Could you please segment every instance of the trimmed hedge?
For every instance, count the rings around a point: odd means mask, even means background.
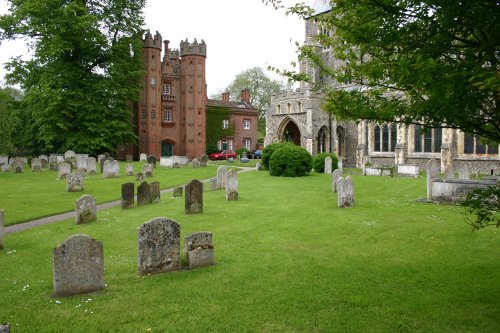
[[[273,143],[265,147],[262,152],[262,166],[265,170],[269,170],[269,167],[270,159],[274,151],[282,147],[287,146],[295,146],[295,144],[288,142],[279,142],[277,143]]]
[[[332,170],[334,170],[338,168],[338,157],[333,153],[320,153],[313,158],[313,165],[315,172],[319,173],[323,173],[324,171],[324,162],[326,158],[326,157],[330,156],[332,159]]]
[[[300,146],[298,146],[291,144],[293,145],[285,145],[275,150],[272,155],[269,162],[270,168],[270,175],[273,176],[296,177],[306,176],[312,169],[312,157],[307,150]]]

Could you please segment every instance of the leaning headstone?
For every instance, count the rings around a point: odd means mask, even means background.
[[[138,273],[142,275],[172,271],[177,270],[181,268],[180,261],[180,225],[175,221],[162,217],[157,217],[141,225],[138,231]]]
[[[174,188],[173,193],[173,197],[178,197],[182,196],[183,191],[183,187],[182,186],[178,186]]]
[[[331,174],[332,172],[332,160],[331,156],[327,156],[324,161],[324,173],[327,174]]]
[[[66,186],[67,192],[71,192],[82,191],[84,190],[84,175],[80,173],[71,173],[66,176]]]
[[[201,157],[201,161],[200,163],[201,167],[207,167],[208,159],[209,161],[209,156],[207,154],[203,154]]]
[[[210,178],[210,191],[214,191],[218,189],[218,178],[216,177],[212,177],[214,178]]]
[[[158,203],[161,201],[160,194],[160,183],[158,182],[153,182],[149,185],[150,191],[150,202],[153,203]]]
[[[75,209],[75,220],[76,224],[83,224],[97,220],[96,209],[96,199],[89,195],[84,195],[80,197],[80,198],[76,200]]]
[[[188,261],[188,265],[189,269],[210,266],[215,264],[214,257],[214,251],[212,243],[212,234],[209,232],[197,232],[185,237],[185,244],[186,256]]]
[[[462,163],[464,164],[461,164],[458,171],[459,173],[459,179],[468,180],[470,180],[470,174],[469,165],[466,163]]]
[[[452,162],[445,168],[445,180],[449,180],[454,179],[455,173],[454,167]]]
[[[133,183],[124,183],[123,185],[122,183],[121,200],[121,208],[123,209],[132,208],[134,205],[134,200],[135,184]]]
[[[10,330],[10,323],[3,323],[5,324],[0,324],[0,333],[8,333],[12,332]]]
[[[229,201],[233,201],[238,200],[238,175],[235,170],[231,170],[227,172],[226,177],[226,182],[225,186],[226,194],[226,200]]]
[[[97,173],[97,165],[96,158],[94,157],[89,157],[87,163],[87,174],[92,175],[93,175]]]
[[[129,163],[128,165],[127,163],[125,170],[126,176],[133,176],[134,174],[133,165]]]
[[[4,211],[0,209],[0,250],[3,249],[4,245]]]
[[[153,168],[156,168],[156,157],[152,155],[149,155],[147,158],[148,165],[149,164],[151,164]]]
[[[151,203],[150,196],[150,188],[149,184],[145,181],[144,181],[138,186],[137,191],[137,202],[138,206],[146,205]]]
[[[53,280],[55,296],[67,296],[85,293],[93,292],[104,288],[104,266],[103,243],[83,234],[78,234],[70,237],[63,243],[53,249]]]
[[[427,192],[427,200],[430,201],[432,200],[432,181],[437,178],[439,177],[440,169],[440,163],[434,159],[432,159],[427,162],[426,169]]]
[[[201,165],[200,161],[196,158],[195,157],[192,161],[192,167],[195,168],[199,168]]]
[[[112,161],[108,159],[104,162],[103,171],[103,177],[106,178],[112,178],[119,177],[119,162],[115,160]]]
[[[142,167],[142,172],[146,178],[150,178],[153,177],[153,165],[148,163],[149,164],[144,164]]]
[[[67,175],[69,175],[71,172],[71,166],[70,164],[65,162],[62,162],[58,164],[58,175],[59,179],[65,179]]]
[[[222,166],[217,169],[217,189],[221,189],[225,188],[225,183],[227,171],[228,170],[224,167]]]
[[[126,162],[130,163],[133,162],[133,156],[131,155],[126,155]]]
[[[195,178],[185,186],[185,214],[195,214],[203,212],[203,183]]]
[[[136,172],[136,181],[143,181],[145,178],[143,173],[142,172],[138,172],[137,174]]]
[[[342,173],[341,170],[337,169],[335,169],[332,173],[332,192],[337,192],[337,186],[336,188],[337,182],[337,180],[342,177]]]
[[[147,154],[143,153],[141,153],[140,156],[139,160],[141,161],[139,162],[146,161],[147,161]]]
[[[74,159],[76,156],[75,152],[71,150],[69,150],[64,153],[64,158],[65,160],[70,159]]]
[[[38,158],[33,158],[31,161],[31,168],[32,172],[34,172],[41,171],[42,167],[42,164],[40,159]]]

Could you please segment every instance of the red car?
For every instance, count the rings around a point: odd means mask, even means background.
[[[210,154],[210,159],[213,160],[226,160],[230,158],[236,159],[236,154],[234,151],[230,150],[223,150],[223,151],[216,153],[214,153]]]

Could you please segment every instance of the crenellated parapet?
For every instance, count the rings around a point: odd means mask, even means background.
[[[195,38],[193,43],[189,43],[187,38],[185,41],[181,41],[180,46],[180,55],[181,57],[187,55],[198,55],[206,57],[206,44],[204,40],[202,40],[199,44]]]
[[[161,34],[157,31],[154,37],[152,35],[148,29],[146,33],[146,34],[142,42],[143,42],[143,47],[148,48],[146,47],[153,48],[162,49],[162,38]]]

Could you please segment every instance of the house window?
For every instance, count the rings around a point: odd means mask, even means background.
[[[382,124],[382,126],[376,124],[374,127],[374,152],[394,152],[397,142],[397,125],[394,123],[389,126],[388,124]]]
[[[250,120],[248,119],[244,119],[243,122],[243,127],[245,130],[249,130],[250,128]]]
[[[171,85],[169,84],[163,84],[163,94],[168,95],[172,94],[171,93]]]
[[[163,122],[166,123],[172,123],[173,121],[173,113],[172,108],[166,108],[163,112]]]
[[[141,113],[141,117],[142,119],[146,119],[147,117],[147,111],[146,110],[142,110]]]
[[[464,154],[498,154],[498,145],[483,145],[481,142],[481,138],[465,132],[464,137]]]
[[[152,110],[150,115],[151,117],[151,119],[155,119],[156,115],[156,112],[153,110]]]
[[[222,128],[224,129],[228,129],[229,127],[229,121],[228,119],[224,119],[222,122]]]
[[[441,148],[442,140],[442,128],[428,128],[424,130],[423,126],[416,125],[414,131],[414,151],[418,153],[424,152],[429,153],[436,153],[440,152]]]
[[[151,87],[156,87],[156,79],[155,77],[151,77],[150,82]]]
[[[248,150],[252,149],[251,148],[251,139],[245,139],[243,140],[244,146],[244,148]]]

